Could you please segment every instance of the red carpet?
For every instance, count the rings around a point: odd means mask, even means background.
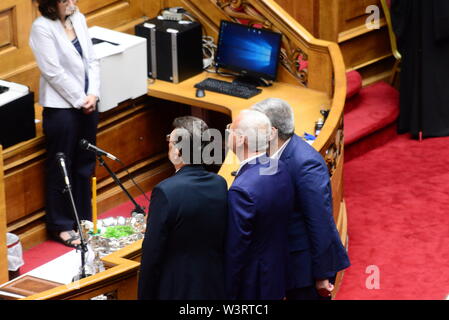
[[[350,299],[445,299],[449,292],[449,138],[440,138],[426,139],[421,143],[415,140],[410,140],[408,135],[393,136],[390,142],[355,159],[346,163],[344,181],[348,219],[349,253],[352,265],[345,273],[340,291],[337,296],[337,300]],[[366,268],[372,265],[378,266],[380,274],[380,289],[368,289],[366,285],[367,279],[374,273]]]
[[[399,92],[388,84],[384,82],[379,82],[362,89],[357,95],[346,101],[344,118],[345,124],[344,132],[345,134],[345,146],[353,144],[360,139],[381,129],[395,122],[399,114]]]
[[[24,252],[23,255],[25,263],[20,269],[21,274],[28,272],[70,251],[73,249],[53,240],[49,240],[32,248]],[[130,217],[130,212],[134,209],[134,205],[129,201],[118,206],[99,215],[99,219],[103,219],[109,217],[119,216]],[[148,202],[143,195],[135,197],[136,202],[142,206],[144,206],[146,211],[148,210]],[[149,199],[152,193],[149,192],[145,194]]]
[[[359,93],[362,87],[362,77],[360,73],[354,70],[346,73],[347,83],[347,91],[346,98],[347,100]]]
[[[349,252],[352,266],[346,270],[337,300],[370,299],[444,299],[449,293],[449,182],[449,138],[440,138],[426,139],[422,142],[412,140],[406,135],[398,136],[394,135],[389,143],[345,163],[345,196],[348,213]],[[26,264],[21,268],[22,274],[69,251],[71,249],[53,241],[48,241],[25,252],[24,256]],[[374,265],[380,270],[379,289],[367,289],[367,279],[373,274],[367,268]],[[121,215],[128,216],[133,206],[128,202],[104,213],[100,217]],[[141,204],[148,206],[142,196],[135,199]]]
[[[399,92],[392,86],[384,82],[379,82],[362,88],[362,76],[356,71],[351,71],[346,73],[347,81],[347,92],[344,115],[345,129],[344,127],[345,143],[345,162],[353,159],[362,154],[381,146],[390,140],[392,135],[396,134],[396,120],[399,114]]]

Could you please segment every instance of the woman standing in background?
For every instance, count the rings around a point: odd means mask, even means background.
[[[79,142],[82,138],[95,145],[98,120],[98,112],[96,108],[100,90],[98,61],[95,57],[85,18],[76,7],[77,0],[38,0],[39,10],[42,15],[33,22],[29,42],[41,73],[40,81],[39,102],[43,107],[43,128],[46,140],[47,159],[46,166],[46,217],[47,229],[54,239],[72,247],[77,247],[80,243],[79,235],[75,231],[75,218],[67,195],[64,191],[64,183],[56,157],[59,152],[64,153],[68,173],[78,214],[81,220],[91,220],[91,179],[95,166],[95,154],[80,149]]]

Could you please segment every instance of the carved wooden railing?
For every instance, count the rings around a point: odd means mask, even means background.
[[[343,133],[343,112],[346,90],[345,68],[342,56],[338,46],[334,43],[319,40],[314,38],[273,0],[191,0],[174,0],[172,1],[147,1],[143,3],[144,14],[149,17],[156,16],[163,7],[181,6],[186,9],[202,23],[205,34],[217,37],[220,20],[225,19],[248,23],[277,31],[283,33],[281,65],[278,74],[278,81],[297,85],[315,91],[325,93],[328,97],[329,105],[323,106],[330,109],[329,115],[313,147],[320,152],[326,161],[330,172],[333,192],[334,215],[343,243],[346,243],[346,212],[343,197],[343,158],[344,154]],[[110,268],[103,272],[79,281],[76,286],[62,286],[40,294],[29,297],[27,299],[85,299],[113,291],[120,292],[116,297],[123,299],[134,299],[136,295],[135,287],[137,282],[139,259],[141,247],[141,242],[137,242],[118,252],[104,259]],[[341,278],[340,273],[337,280],[337,288]],[[125,282],[128,287],[120,291]]]
[[[236,22],[249,25],[249,26],[269,29],[276,32],[280,32],[280,30],[269,20],[258,12],[256,8],[250,3],[246,1],[235,1],[219,0],[215,2],[225,13],[228,17]],[[292,40],[284,36],[282,39],[280,62],[298,81],[302,86],[307,87],[308,75],[307,65],[308,61],[308,56],[302,49],[294,44]]]

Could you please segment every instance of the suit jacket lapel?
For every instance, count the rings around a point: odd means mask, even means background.
[[[81,47],[83,54],[83,56],[87,58],[86,53],[87,55],[86,41],[85,34],[83,31],[83,27],[81,24],[80,19],[78,19],[78,15],[76,13],[74,14],[73,14],[71,18],[74,29],[75,32]],[[78,54],[79,54],[77,50],[76,50]]]
[[[186,165],[179,170],[173,175],[179,176],[187,174],[193,172],[201,172],[205,170],[203,166],[199,165]]]
[[[255,159],[256,161],[254,164],[254,160],[247,163],[242,167],[239,173],[236,177],[236,178],[243,174],[244,172],[253,166],[258,165],[262,163],[267,163],[269,160],[266,154],[263,154]]]
[[[55,23],[56,31],[57,34],[55,35],[58,41],[60,41],[67,47],[75,54],[80,57],[79,53],[73,44],[69,39],[66,33],[65,32],[64,27],[60,20],[58,19],[55,21],[51,22]],[[78,31],[75,27],[75,23],[73,20],[77,20],[72,18],[72,23],[74,27],[76,33]],[[78,32],[77,35],[78,37]],[[83,47],[82,48],[84,51]]]

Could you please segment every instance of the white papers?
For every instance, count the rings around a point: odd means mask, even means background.
[[[0,85],[9,88],[9,90],[5,92],[0,94],[0,107],[9,103],[10,102],[22,97],[28,94],[29,93],[29,89],[27,86],[11,82],[0,80]]]
[[[107,42],[103,42],[93,45],[95,53],[98,59],[101,59],[105,57],[121,53],[125,50],[123,46],[115,45],[111,44]]]

